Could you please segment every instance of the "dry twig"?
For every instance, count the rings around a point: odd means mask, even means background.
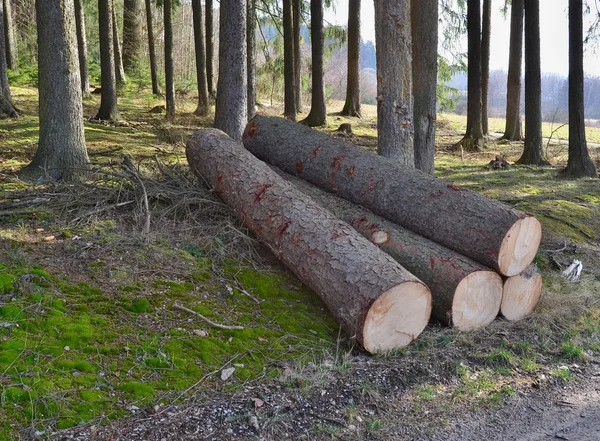
[[[227,330],[242,330],[245,328],[241,326],[231,326],[219,324],[212,321],[203,315],[195,311],[176,303],[172,306],[175,308],[187,312],[196,316],[200,318],[206,322],[210,325],[216,328]]]

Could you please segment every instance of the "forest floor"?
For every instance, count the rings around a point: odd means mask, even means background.
[[[499,318],[485,329],[464,333],[432,323],[411,346],[387,355],[370,356],[354,348],[314,293],[307,289],[250,236],[233,213],[192,177],[185,160],[184,145],[194,130],[209,126],[212,120],[191,115],[196,105],[191,97],[179,97],[177,121],[167,124],[163,114],[149,112],[162,102],[140,90],[125,90],[120,100],[122,122],[107,125],[91,121],[100,103],[97,95],[85,100],[86,140],[94,171],[75,184],[22,182],[15,173],[32,159],[37,143],[37,97],[34,88],[14,88],[14,98],[23,115],[21,119],[0,121],[0,439],[157,440],[185,439],[242,440],[420,440],[581,439],[599,429],[600,345],[600,188],[597,180],[566,181],[555,178],[566,159],[566,145],[550,141],[546,148],[552,167],[513,166],[506,170],[491,170],[486,164],[498,154],[514,163],[523,143],[505,143],[490,137],[483,153],[456,155],[449,151],[464,129],[464,118],[441,114],[438,123],[437,176],[536,215],[543,225],[543,243],[536,259],[545,279],[541,301],[532,315],[518,323]],[[339,137],[335,131],[342,122],[352,122],[354,134],[346,139],[370,150],[376,149],[374,106],[365,106],[365,119],[345,119],[332,113],[323,131]],[[245,326],[243,330],[214,329],[178,306],[190,308],[221,324]],[[559,275],[576,258],[585,265],[580,282],[572,282]],[[121,165],[125,153],[140,167],[138,177],[128,175]],[[600,149],[592,145],[591,154],[599,167]],[[492,131],[502,131],[501,122],[491,121]],[[589,138],[600,137],[600,129],[590,129]],[[259,111],[277,114],[281,110],[265,107]],[[143,208],[144,191],[151,209]],[[149,217],[150,232],[143,230]]]

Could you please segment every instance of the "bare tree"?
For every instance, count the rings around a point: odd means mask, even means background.
[[[256,101],[257,97],[256,88],[256,4],[255,6],[256,0],[247,0],[247,36],[246,40],[247,44],[247,96],[248,106],[247,115],[248,119],[251,119],[256,113]]]
[[[141,47],[142,35],[141,19],[142,13],[142,5],[141,0],[124,0],[123,5],[123,66],[126,73],[132,72],[138,65]]]
[[[492,0],[483,0],[483,11],[482,30],[481,47],[482,69],[482,130],[484,135],[489,135],[488,118],[488,95],[490,71],[490,56],[491,34],[491,24]]]
[[[113,0],[98,0],[98,12],[101,68],[101,101],[100,108],[95,119],[106,120],[118,120],[119,116],[117,104],[117,98],[116,81],[113,35],[113,26],[112,22],[113,16],[112,12],[113,4]]]
[[[192,0],[193,18],[195,49],[196,69],[198,89],[198,104],[194,114],[201,116],[206,116],[209,112],[208,91],[206,77],[206,59],[205,54],[204,29],[204,21],[201,0]]]
[[[295,75],[294,50],[292,0],[283,0],[283,22],[284,56],[284,116],[289,119],[296,121],[297,108],[296,104]]]
[[[164,24],[164,41],[165,77],[166,103],[166,118],[171,120],[175,118],[175,98],[174,75],[173,50],[172,8],[172,0],[163,0]]]
[[[503,139],[514,141],[520,141],[522,137],[521,106],[521,101],[523,38],[524,4],[524,0],[512,0],[511,7],[511,27],[510,34],[509,63],[507,85],[506,124]]]
[[[207,82],[209,96],[214,97],[215,93],[214,88],[213,71],[214,55],[214,51],[213,6],[213,0],[205,0],[206,28],[205,34],[206,38],[206,60]]]
[[[293,25],[294,47],[294,74],[296,98],[296,107],[297,113],[301,113],[303,111],[302,94],[302,66],[301,43],[301,10],[302,0],[293,0]]]
[[[323,76],[324,68],[323,64],[324,50],[323,11],[323,0],[311,0],[311,30],[312,74],[312,82],[311,109],[308,116],[301,122],[309,126],[321,126],[326,124],[326,109]]]
[[[113,1],[111,9],[112,19],[112,28],[114,51],[113,53],[114,57],[115,68],[116,78],[117,84],[123,85],[126,84],[126,78],[124,69],[120,43],[119,39],[119,35],[117,18],[115,9]]]
[[[19,116],[13,103],[8,79],[5,38],[4,25],[4,9],[3,2],[0,1],[0,112],[4,113],[11,117],[15,118]]]
[[[6,56],[7,67],[13,71],[18,71],[18,52],[15,35],[15,29],[13,21],[13,17],[11,0],[2,0],[4,4],[4,32]]]
[[[360,75],[360,47],[361,43],[360,32],[360,18],[361,0],[349,0],[348,25],[348,50],[347,73],[347,81],[346,98],[344,106],[341,112],[341,115],[357,117],[361,117]]]
[[[85,19],[82,0],[74,0],[76,29],[78,53],[78,60],[80,72],[82,92],[84,96],[89,94],[89,85],[88,62],[87,43],[85,27]]]
[[[157,67],[156,55],[155,50],[154,35],[152,13],[152,0],[145,0],[147,25],[149,54],[151,74],[152,86],[152,90],[153,94],[158,96],[162,96],[158,82]]]

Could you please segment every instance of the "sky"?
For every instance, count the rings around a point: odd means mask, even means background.
[[[541,5],[541,55],[542,73],[555,73],[564,76],[568,76],[568,0],[542,0]],[[497,0],[492,2],[492,28],[490,69],[495,70],[499,69],[508,70],[508,61],[510,26],[510,12],[505,20],[500,10],[505,0]],[[374,19],[373,0],[362,0],[361,5],[361,33],[364,40],[375,41],[374,28]],[[589,76],[600,76],[600,47],[595,52],[587,47],[584,57],[584,69]],[[347,0],[339,0],[336,5],[335,12],[327,11],[324,17],[329,21],[344,25],[347,25],[348,5]],[[462,42],[463,48],[466,53],[467,40],[465,35]],[[588,26],[591,22],[591,18],[587,17],[586,22]],[[587,25],[584,22],[584,33]]]

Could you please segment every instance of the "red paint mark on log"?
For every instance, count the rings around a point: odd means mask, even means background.
[[[457,186],[453,184],[447,184],[447,187],[455,191],[464,191],[463,189],[458,186]]]
[[[283,235],[289,226],[292,222],[291,220],[287,220],[284,224],[280,226],[279,231],[279,235]]]
[[[301,176],[303,173],[303,171],[304,165],[302,161],[297,161],[295,162],[296,172],[297,176]]]
[[[332,235],[332,240],[335,240],[344,237],[348,236],[348,233],[344,232],[340,233],[338,232],[334,232]]]
[[[217,184],[220,184],[222,182],[224,175],[224,174],[221,170],[217,175],[216,180]]]
[[[332,162],[331,167],[337,171],[339,171],[341,168],[342,161],[346,158],[343,156],[336,156],[338,157],[334,157]]]
[[[263,200],[266,194],[268,188],[272,187],[274,185],[272,184],[262,184],[264,185],[260,185],[259,191],[255,192],[255,202],[259,202]]]
[[[312,157],[316,159],[318,155],[319,149],[320,151],[320,146],[317,146],[312,153]]]
[[[369,180],[368,188],[369,190],[373,190],[377,187],[377,183],[375,181],[371,180],[370,182]]]
[[[247,131],[247,136],[253,138],[257,130],[257,126],[255,122],[252,122],[249,127]]]
[[[348,176],[353,176],[355,171],[355,166],[351,166],[346,169],[346,172]]]

